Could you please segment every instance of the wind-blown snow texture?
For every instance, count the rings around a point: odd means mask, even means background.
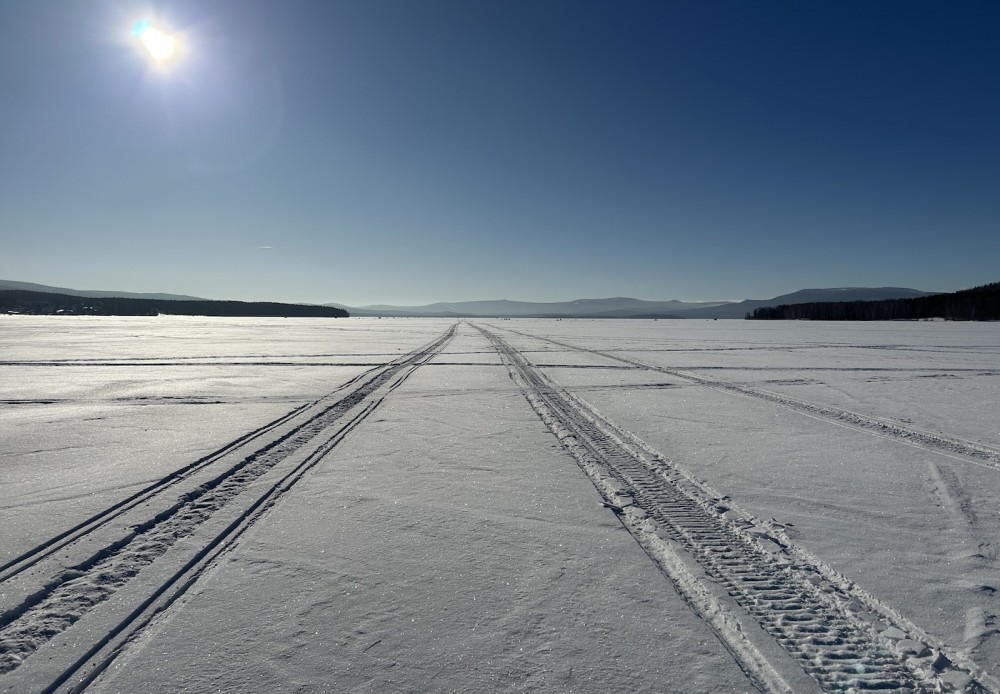
[[[708,322],[387,319],[0,318],[0,691],[572,691],[997,691],[1000,662],[998,544],[1000,533],[1000,327],[990,324],[908,323],[833,324]]]

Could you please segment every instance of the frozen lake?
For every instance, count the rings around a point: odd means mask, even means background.
[[[856,323],[718,321],[105,318],[2,317],[0,332],[0,691],[569,691],[1000,691],[1000,325],[938,322]]]

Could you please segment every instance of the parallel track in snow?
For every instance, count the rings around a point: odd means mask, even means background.
[[[153,484],[5,564],[0,581],[0,692],[83,691],[154,617],[183,595],[220,554],[230,549],[251,526],[414,371],[438,354],[455,335],[455,324],[446,333],[420,349],[355,378],[326,397],[296,409]],[[85,618],[89,623],[81,635],[62,634]],[[37,658],[42,648],[47,650],[46,658]]]
[[[781,527],[766,523],[741,510],[626,431],[602,418],[581,400],[556,385],[499,336],[476,325],[492,343],[538,414],[574,457],[633,536],[693,607],[712,627],[761,691],[799,691],[799,684],[788,684],[804,673],[824,692],[892,691],[897,692],[998,691],[998,686],[974,664],[957,654],[945,652],[941,645],[898,613],[806,551],[793,545]],[[776,642],[788,657],[770,655]]]
[[[657,366],[634,359],[553,339],[503,328],[511,333],[549,343],[573,351],[587,353],[644,370],[662,373],[695,384],[772,403],[794,411],[913,446],[952,456],[963,456],[980,466],[1000,471],[1000,450],[953,436],[922,430],[895,422],[842,409],[798,399],[785,395],[724,380],[709,378],[681,369]]]
[[[291,431],[300,429],[341,401],[341,394],[380,375],[384,371],[394,368],[413,355],[407,355],[389,363],[371,368],[347,381],[322,397],[293,409],[259,428],[246,433],[207,455],[154,481],[133,494],[93,514],[67,530],[29,549],[0,565],[0,585],[34,566],[68,545],[114,521],[123,515],[207,468],[215,466],[221,461],[231,460],[235,454],[245,454],[255,442],[268,442]],[[0,624],[3,619],[0,605]]]

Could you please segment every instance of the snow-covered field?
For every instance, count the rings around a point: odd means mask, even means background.
[[[0,338],[0,691],[192,692],[435,691],[1000,691],[1000,325],[952,323],[834,323],[706,321],[102,318],[2,317]]]

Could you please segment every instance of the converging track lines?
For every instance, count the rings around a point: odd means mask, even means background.
[[[789,396],[727,381],[703,377],[686,370],[651,365],[632,358],[620,356],[604,351],[582,347],[558,340],[516,331],[506,328],[510,332],[521,336],[546,342],[574,351],[588,353],[645,370],[659,372],[695,384],[772,403],[800,413],[925,449],[951,456],[960,455],[980,466],[1000,470],[1000,450],[952,436],[930,432],[850,411],[793,398]]]
[[[807,551],[794,545],[779,525],[755,518],[623,429],[603,418],[583,401],[557,385],[496,334],[477,326],[494,346],[537,413],[577,461],[619,519],[697,613],[710,625],[760,690],[769,692],[806,690],[802,676],[824,692],[892,691],[897,692],[1000,691],[1000,686],[962,654],[948,651],[930,635]]]
[[[440,353],[453,337],[456,325],[424,347],[356,377],[320,399],[300,407],[163,478],[0,566],[0,690],[8,692],[83,691],[156,616],[181,596],[220,554],[233,546],[250,527],[413,372]],[[91,625],[79,635],[55,644],[75,623],[88,617]],[[47,657],[36,663],[31,655],[53,643]]]

